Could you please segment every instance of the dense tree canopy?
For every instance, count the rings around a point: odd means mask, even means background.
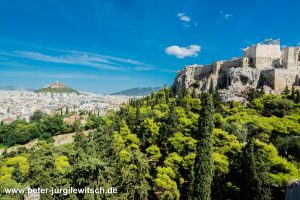
[[[200,198],[221,200],[230,199],[283,199],[286,191],[286,184],[290,181],[300,178],[300,105],[297,99],[297,93],[280,95],[263,95],[262,92],[253,91],[246,106],[238,102],[222,102],[217,88],[212,85],[209,94],[202,98],[193,93],[189,96],[188,91],[182,91],[175,97],[175,92],[165,87],[161,90],[149,96],[139,99],[133,99],[117,112],[110,112],[103,118],[89,112],[87,122],[84,126],[78,121],[72,125],[68,125],[63,122],[64,115],[46,115],[36,112],[29,122],[17,120],[10,124],[0,124],[0,146],[13,146],[17,144],[23,144],[33,139],[39,139],[39,143],[31,149],[22,148],[11,152],[4,152],[0,157],[0,199],[22,199],[22,195],[13,195],[5,194],[4,188],[47,188],[51,187],[62,188],[74,187],[79,188],[89,187],[94,188],[102,187],[107,188],[114,187],[118,192],[114,194],[56,194],[52,196],[48,194],[42,194],[41,199],[159,199],[171,200]],[[77,131],[73,143],[56,146],[52,144],[51,137],[70,131]],[[89,130],[89,134],[84,134],[82,130]]]

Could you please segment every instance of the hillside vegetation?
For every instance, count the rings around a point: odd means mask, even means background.
[[[215,199],[219,200],[232,199],[250,200],[284,199],[287,182],[300,178],[300,105],[296,96],[287,94],[278,96],[268,95],[253,92],[247,106],[237,102],[222,103],[218,92],[212,88],[200,97],[183,91],[176,98],[168,88],[163,89],[142,99],[132,100],[118,112],[110,112],[104,117],[98,117],[90,113],[87,126],[76,125],[72,128],[77,132],[73,143],[55,147],[50,140],[40,142],[33,149],[20,149],[16,152],[4,153],[0,158],[0,199],[21,199],[22,195],[8,195],[3,192],[3,188],[24,188],[28,186],[32,188],[66,188],[70,187],[79,188],[117,187],[118,194],[71,194],[67,195],[59,194],[41,194],[42,199],[151,199],[178,200],[197,199],[202,200]],[[11,125],[15,137],[22,135],[31,134],[37,129],[38,134],[34,137],[49,138],[47,134],[54,135],[64,132],[65,128],[60,117],[44,116],[32,119],[31,123],[22,122],[25,130],[18,125]],[[13,144],[4,141],[9,131],[4,132],[10,125],[1,124],[0,129],[1,142],[9,146]],[[89,136],[85,136],[82,131],[90,128],[95,129]],[[57,126],[52,134],[53,127]],[[29,131],[33,127],[37,128]]]
[[[117,95],[134,96],[146,96],[161,89],[161,87],[136,87],[138,88],[134,88],[118,92],[110,94],[113,95]]]
[[[48,87],[46,88],[42,88],[38,90],[35,91],[38,93],[75,93],[79,94],[79,92],[71,88],[66,87],[64,88],[52,88]]]

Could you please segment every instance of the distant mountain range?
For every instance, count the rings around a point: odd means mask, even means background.
[[[58,81],[57,82],[51,83],[40,89],[24,88],[17,87],[13,86],[0,86],[0,90],[18,90],[33,91],[39,93],[75,93],[79,94],[79,92],[78,91],[67,86],[63,83]],[[146,96],[161,89],[163,87],[135,87],[137,88],[133,88],[117,92],[110,94],[111,95],[115,95],[134,96]]]
[[[45,87],[35,91],[35,92],[40,93],[48,93],[46,92],[53,93],[75,93],[79,94],[79,92],[74,89],[71,88],[66,86],[61,82],[57,81],[57,82],[52,83],[46,86]]]
[[[122,91],[113,93],[110,95],[117,95],[134,96],[146,96],[161,89],[161,87],[137,87],[135,88],[129,89]]]

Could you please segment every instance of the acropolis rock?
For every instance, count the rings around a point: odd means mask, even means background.
[[[211,64],[203,66],[201,65],[193,65],[187,66],[182,71],[178,72],[177,76],[172,86],[173,91],[177,94],[182,90],[187,90],[191,93],[193,89],[197,93],[208,90],[212,79],[214,85],[219,89],[225,100],[243,100],[246,93],[251,89],[255,89],[259,90],[263,88],[264,93],[280,94],[287,86],[290,91],[293,87],[297,90],[300,89],[300,46],[296,47],[286,47],[282,49],[280,46],[280,40],[274,40],[270,39],[243,49],[244,55],[241,57],[223,61],[217,61]]]

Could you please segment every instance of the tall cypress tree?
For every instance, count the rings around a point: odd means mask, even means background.
[[[242,166],[242,176],[241,195],[241,199],[250,200],[271,200],[270,179],[268,173],[269,169],[268,166],[268,162],[266,156],[264,152],[258,149],[257,145],[255,143],[255,139],[253,136],[248,142],[244,149],[243,153]]]
[[[163,120],[161,128],[159,129],[160,131],[160,139],[159,139],[161,144],[164,145],[166,144],[168,138],[173,134],[179,131],[180,130],[179,123],[179,118],[176,112],[175,106],[174,103],[171,103],[170,108],[170,110],[165,120]]]
[[[194,200],[210,200],[212,180],[213,180],[213,158],[212,160],[213,147],[212,130],[213,132],[214,125],[213,112],[214,114],[213,100],[211,94],[207,93],[202,93],[202,108],[200,112],[199,122],[199,131],[197,137],[198,141],[197,146],[197,151],[195,160],[194,173],[194,179],[193,196]]]
[[[216,87],[213,94],[213,100],[215,112],[221,112],[222,108],[221,106],[222,100],[222,96],[220,95],[218,87]]]
[[[20,170],[20,167],[19,162],[18,162],[15,167],[13,171],[12,172],[12,176],[11,174],[12,179],[13,179],[18,182],[22,182],[22,181],[24,178]]]

